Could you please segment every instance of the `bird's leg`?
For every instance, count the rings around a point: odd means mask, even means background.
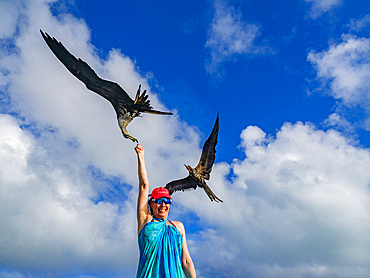
[[[131,117],[130,113],[125,113],[124,115],[118,118],[118,122],[121,130],[124,137],[138,143],[138,140],[129,134],[129,133],[126,129],[127,125],[132,121],[133,117]]]
[[[121,130],[124,137],[133,141],[134,142],[138,143],[138,140],[129,134],[129,133],[126,129],[125,127],[121,127]]]

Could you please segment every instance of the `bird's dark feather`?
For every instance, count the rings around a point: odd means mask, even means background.
[[[169,190],[170,194],[171,194],[176,191],[184,191],[194,189],[196,189],[197,186],[195,180],[190,176],[177,180],[167,183],[165,187]]]
[[[127,106],[131,106],[135,103],[126,92],[116,83],[109,81],[101,79],[89,65],[81,59],[78,59],[74,56],[64,47],[62,43],[57,41],[54,37],[50,37],[47,33],[45,33],[40,30],[42,36],[49,47],[55,55],[70,72],[77,78],[85,84],[87,88],[97,93],[103,97],[110,101],[116,111],[118,111],[120,105]]]
[[[135,110],[146,113],[166,115],[172,115],[172,113],[153,110],[148,99],[148,95],[146,95],[146,90],[140,95],[140,86],[138,90],[135,101],[131,99],[131,97],[117,83],[100,78],[90,66],[86,62],[79,58],[78,59],[67,50],[62,43],[58,41],[54,38],[40,30],[42,36],[49,47],[55,55],[70,72],[77,78],[84,83],[89,90],[93,91],[108,100],[113,106],[118,115],[122,109]]]
[[[108,100],[112,105],[117,115],[118,122],[124,137],[138,143],[138,140],[129,134],[126,128],[129,123],[136,117],[140,116],[141,112],[163,115],[172,115],[172,113],[153,110],[145,90],[142,94],[140,91],[141,86],[139,86],[136,96],[134,100],[116,83],[100,78],[88,64],[79,58],[79,60],[74,56],[64,47],[62,43],[40,30],[42,36],[51,50],[66,68],[77,78],[85,84],[88,89],[98,94]]]
[[[195,171],[199,173],[204,179],[208,180],[210,179],[210,175],[215,159],[216,150],[215,148],[217,144],[218,140],[219,124],[219,115],[217,115],[216,121],[214,125],[213,129],[210,135],[204,144],[200,160],[198,164],[195,168]]]
[[[204,144],[200,160],[196,168],[192,169],[189,165],[185,165],[189,172],[188,177],[182,179],[176,180],[169,182],[166,186],[170,193],[171,194],[176,191],[185,191],[191,189],[195,189],[198,187],[202,188],[210,199],[211,201],[220,202],[224,202],[216,196],[205,182],[206,179],[207,181],[210,177],[210,173],[212,169],[215,159],[215,155],[216,151],[215,148],[218,141],[217,139],[219,130],[219,115],[217,115],[216,121],[214,125],[213,129],[210,135]]]

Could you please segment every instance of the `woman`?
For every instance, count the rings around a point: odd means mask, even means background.
[[[138,159],[139,190],[137,208],[138,236],[138,240],[140,252],[140,257],[137,274],[137,277],[165,278],[170,277],[178,278],[183,276],[183,272],[187,278],[192,278],[196,277],[195,268],[189,253],[186,240],[184,225],[178,221],[171,221],[167,219],[172,199],[167,189],[162,187],[154,189],[148,201],[149,189],[149,183],[146,170],[144,158],[144,149],[139,143],[135,148]]]

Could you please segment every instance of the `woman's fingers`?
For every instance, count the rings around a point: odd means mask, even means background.
[[[135,148],[134,148],[137,153],[140,153],[144,151],[143,147],[139,144],[137,144]]]

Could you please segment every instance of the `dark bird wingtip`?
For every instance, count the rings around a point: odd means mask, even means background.
[[[44,37],[45,39],[46,35],[43,31],[44,30],[40,29],[39,30],[43,38]]]
[[[40,28],[40,32],[45,41],[49,40],[50,38],[51,40],[51,36],[46,32],[45,32],[41,29]]]
[[[44,36],[46,36],[44,37],[49,36],[47,32],[45,32],[41,29],[39,29],[39,30],[43,37]]]

